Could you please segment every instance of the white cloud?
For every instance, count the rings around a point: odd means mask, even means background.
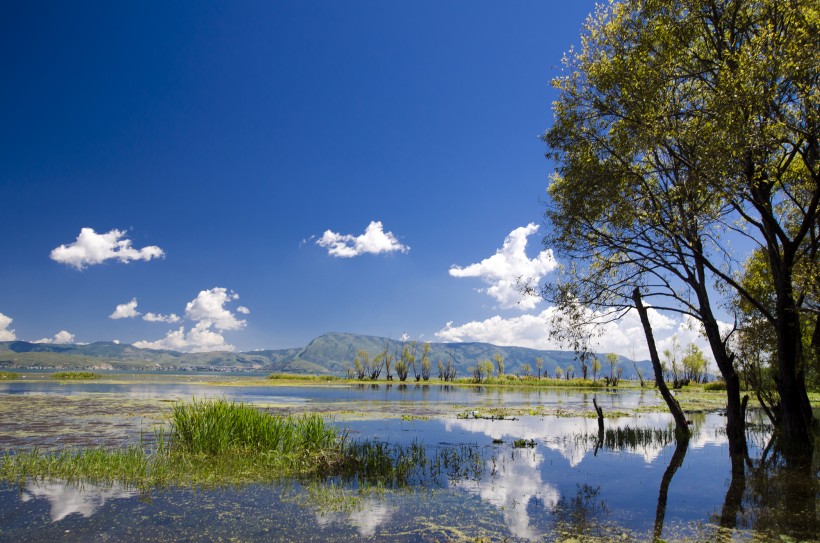
[[[50,480],[46,482],[27,482],[21,496],[21,501],[26,502],[39,499],[46,499],[50,504],[50,513],[52,522],[57,522],[72,514],[79,514],[87,518],[91,516],[109,500],[130,498],[136,495],[137,491],[125,488],[117,483],[101,486],[84,482],[81,487],[73,483],[67,483],[57,480]]]
[[[76,344],[75,335],[65,330],[62,330],[55,334],[53,338],[43,338],[35,341],[32,343],[55,344]]]
[[[236,309],[237,312],[247,315],[248,314],[250,314],[250,310],[247,307],[243,306],[238,306]]]
[[[143,316],[143,320],[151,322],[176,323],[180,321],[180,317],[176,314],[172,313],[168,315],[159,314],[148,312]]]
[[[542,250],[535,259],[529,259],[526,253],[528,237],[536,233],[539,228],[537,224],[531,223],[524,227],[520,227],[514,230],[505,238],[502,248],[498,249],[495,254],[477,263],[464,267],[453,265],[448,272],[452,277],[478,277],[491,286],[481,290],[499,302],[502,308],[518,307],[522,309],[533,309],[541,301],[539,296],[522,295],[517,286],[518,280],[529,281],[537,284],[548,273],[558,266],[551,249]]]
[[[136,298],[133,298],[130,302],[123,304],[117,305],[113,313],[108,317],[111,319],[115,319],[134,318],[140,315],[140,312],[136,309],[138,304]]]
[[[245,325],[246,321],[237,319],[235,315],[224,307],[226,303],[238,299],[238,295],[232,292],[228,292],[225,288],[218,287],[208,290],[200,291],[196,298],[186,305],[185,314],[187,318],[196,321],[209,323],[221,330],[233,330],[241,328]]]
[[[139,341],[134,343],[135,347],[147,349],[172,350],[186,352],[235,351],[235,347],[227,343],[221,333],[211,330],[211,324],[207,322],[200,322],[186,332],[185,327],[181,325],[178,330],[169,331],[165,338],[155,341]]]
[[[546,350],[559,350],[567,348],[551,337],[552,319],[556,314],[556,308],[550,307],[538,314],[527,314],[512,318],[503,318],[497,315],[482,321],[474,321],[455,326],[452,321],[447,323],[443,329],[435,333],[436,337],[445,342],[484,342],[504,346],[515,346]],[[649,355],[640,319],[635,310],[630,310],[618,321],[605,324],[600,330],[600,335],[593,338],[593,349],[603,352],[612,352],[630,357],[630,351],[634,350],[636,359],[648,359]],[[683,319],[675,320],[649,307],[648,311],[659,352],[673,334],[681,335],[688,323]],[[697,336],[693,333],[688,339],[695,340]]]
[[[12,341],[16,340],[16,335],[14,330],[9,329],[13,319],[1,313],[0,314],[0,341]]]
[[[75,242],[68,245],[61,245],[50,252],[50,259],[66,264],[80,270],[90,265],[100,264],[107,260],[115,259],[123,263],[127,263],[133,260],[149,260],[164,257],[164,251],[156,246],[148,246],[141,249],[133,249],[131,240],[122,239],[127,232],[115,229],[103,234],[98,234],[91,228],[82,228]]]
[[[328,249],[328,254],[336,257],[349,258],[367,253],[376,254],[399,251],[406,254],[410,248],[400,243],[392,232],[384,232],[382,223],[378,221],[371,221],[363,234],[358,236],[335,233],[328,229],[315,243]]]
[[[185,326],[169,331],[164,338],[154,341],[138,341],[133,344],[139,348],[161,349],[189,352],[234,351],[236,347],[227,343],[222,333],[227,330],[236,330],[245,326],[247,321],[238,319],[225,305],[239,299],[239,295],[222,287],[216,287],[212,289],[200,291],[195,299],[186,304],[185,318],[197,324],[186,330]],[[164,315],[148,313],[143,317],[147,321],[173,323],[182,320],[176,314]],[[239,305],[237,312],[248,315],[248,309]]]

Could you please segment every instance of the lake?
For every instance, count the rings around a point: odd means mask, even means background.
[[[278,412],[319,412],[347,431],[351,439],[377,441],[392,447],[414,447],[426,457],[422,467],[397,483],[373,489],[354,477],[213,489],[165,488],[142,491],[117,484],[105,485],[63,481],[28,481],[21,485],[0,484],[0,541],[190,541],[194,540],[267,541],[639,541],[661,537],[664,541],[760,540],[816,541],[818,522],[818,460],[796,467],[767,446],[770,431],[754,412],[750,413],[750,462],[744,477],[732,478],[724,429],[725,418],[718,413],[692,413],[693,436],[685,446],[677,445],[670,430],[671,417],[658,408],[664,404],[653,390],[592,391],[426,385],[288,385],[180,382],[170,379],[141,382],[62,383],[43,380],[0,383],[0,450],[49,449],[91,445],[120,446],[137,441],[162,422],[170,401],[217,397],[250,403]],[[599,435],[597,421],[591,417],[593,396],[608,414],[605,433]]]

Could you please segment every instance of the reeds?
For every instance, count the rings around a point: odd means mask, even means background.
[[[310,452],[332,448],[336,445],[338,437],[336,429],[324,423],[323,418],[315,414],[296,417],[274,415],[260,411],[252,406],[223,400],[206,400],[174,405],[171,416],[171,443],[175,449],[189,453],[216,455],[234,452],[275,452],[286,454],[297,452]]]
[[[294,417],[268,414],[248,405],[220,400],[194,400],[189,403],[177,404],[172,410],[169,430],[156,428],[152,442],[141,438],[139,444],[122,449],[91,448],[43,453],[38,450],[8,452],[0,458],[0,478],[17,482],[28,477],[92,482],[113,481],[143,487],[169,484],[216,485],[271,481],[283,476],[322,473],[332,469],[342,458],[343,437],[317,414]]]
[[[5,380],[12,380],[19,379],[20,376],[19,373],[7,371],[0,371],[0,381]]]

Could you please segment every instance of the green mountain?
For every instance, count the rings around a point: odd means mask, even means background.
[[[302,348],[240,352],[183,353],[169,350],[140,349],[132,345],[108,342],[100,342],[83,345],[63,345],[32,343],[22,341],[0,342],[0,369],[22,368],[153,371],[246,371],[294,373],[320,375],[345,375],[359,349],[366,350],[372,357],[386,349],[395,356],[399,356],[404,346],[413,344],[380,337],[341,333],[327,333],[314,339]],[[543,359],[542,375],[553,375],[557,366],[565,370],[569,364],[575,366],[576,376],[580,376],[580,365],[571,351],[546,350],[498,346],[486,343],[430,343],[431,375],[437,376],[437,362],[452,362],[459,377],[468,376],[470,367],[485,359],[491,359],[497,353],[504,357],[506,374],[521,373],[522,364],[529,364],[532,371],[536,371],[536,356]],[[620,356],[619,362],[626,378],[636,377],[633,365],[629,359]],[[647,360],[636,363],[647,378],[652,375],[651,365]],[[602,375],[608,375],[610,369],[602,353]],[[422,343],[416,345],[420,362]]]

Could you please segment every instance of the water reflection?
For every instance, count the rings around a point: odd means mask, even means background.
[[[348,525],[353,526],[362,537],[371,537],[375,535],[377,529],[388,522],[397,511],[397,507],[386,503],[382,500],[369,498],[360,502],[357,507],[350,511],[329,512],[317,511],[315,517],[317,525],[322,528],[326,528],[335,524]]]
[[[539,539],[542,535],[540,531],[532,526],[530,516],[553,510],[560,497],[560,493],[555,486],[543,480],[541,467],[545,458],[535,449],[518,449],[485,462],[485,476],[479,481],[463,481],[453,486],[479,496],[484,501],[494,506],[502,513],[505,524],[515,537],[531,540]]]
[[[87,518],[91,516],[109,500],[130,498],[136,496],[138,492],[126,488],[118,484],[113,484],[109,486],[99,486],[91,484],[71,484],[56,480],[46,482],[32,482],[26,483],[20,498],[22,502],[27,502],[40,499],[45,499],[49,501],[51,522],[57,522],[72,514],[77,513]]]

